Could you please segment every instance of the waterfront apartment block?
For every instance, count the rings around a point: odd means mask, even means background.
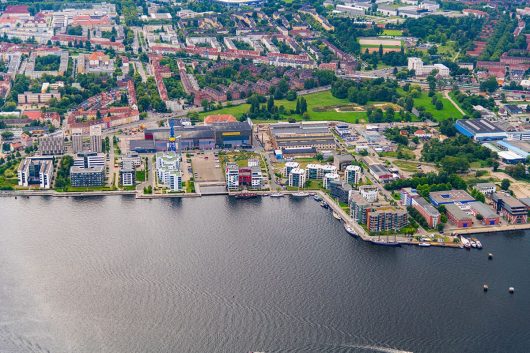
[[[523,203],[515,198],[509,195],[502,193],[493,193],[492,196],[492,200],[494,204],[495,210],[503,216],[509,223],[514,224],[523,224],[528,222],[528,213],[527,206]]]
[[[238,190],[239,188],[239,166],[235,163],[231,162],[226,164],[225,173],[227,188],[229,190]]]
[[[136,183],[136,173],[134,164],[131,162],[122,162],[119,172],[120,176],[120,184],[123,186],[134,186]]]
[[[41,157],[26,157],[20,164],[17,171],[18,177],[18,186],[28,187],[32,185],[39,185],[39,188],[46,189],[50,189],[54,171],[53,162],[53,157]]]
[[[319,179],[323,179],[325,175],[329,173],[334,174],[338,173],[337,172],[337,167],[333,165],[312,164],[308,164],[306,167],[306,173],[307,173],[306,177],[309,179],[313,179],[317,180]]]
[[[367,211],[369,207],[369,203],[363,198],[359,192],[353,191],[350,195],[350,215],[357,223],[362,224],[366,224],[367,220]]]
[[[339,200],[340,202],[344,203],[348,203],[350,198],[350,194],[354,191],[352,191],[352,187],[349,183],[343,182],[339,180],[331,180],[328,184],[328,188],[332,197]]]
[[[431,202],[435,207],[439,207],[441,205],[447,205],[457,203],[463,204],[475,201],[475,199],[464,190],[450,190],[446,191],[438,191],[429,193],[429,198]]]
[[[300,168],[295,168],[290,171],[288,179],[288,185],[291,187],[296,187],[303,188],[305,184],[306,180],[306,173],[304,169]]]
[[[473,223],[471,216],[462,210],[458,205],[452,204],[446,204],[446,213],[449,221],[457,227],[460,228],[465,228],[472,227]]]
[[[72,149],[75,154],[83,152],[84,148],[83,147],[83,129],[81,128],[73,128],[71,131],[71,135]]]
[[[60,131],[55,133],[44,136],[39,138],[39,151],[41,155],[62,155],[64,152],[64,135],[62,131]]]
[[[72,166],[70,169],[70,173],[71,185],[75,187],[94,187],[103,186],[105,183],[105,170],[104,166],[97,166],[85,168],[85,167]]]
[[[159,184],[160,183],[171,191],[177,192],[182,191],[182,174],[180,168],[181,155],[176,152],[169,151],[167,152],[158,152],[156,155],[156,171]]]
[[[323,187],[326,189],[330,189],[330,185],[329,185],[331,181],[339,181],[340,183],[340,178],[339,174],[333,173],[326,173],[323,178]]]
[[[360,166],[352,165],[348,165],[345,169],[345,181],[349,184],[354,185],[359,183],[361,179],[362,174]]]
[[[390,206],[384,206],[386,207],[372,208],[367,210],[367,227],[370,232],[396,231],[404,227],[408,224],[408,214],[405,210]]]
[[[263,176],[260,167],[254,166],[252,167],[239,167],[239,186],[247,186],[253,188],[261,188],[263,183]]]

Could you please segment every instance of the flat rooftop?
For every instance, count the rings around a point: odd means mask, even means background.
[[[474,134],[502,133],[506,132],[498,126],[491,122],[484,119],[461,119],[457,121],[458,124]]]
[[[439,204],[459,202],[470,202],[474,200],[474,198],[464,190],[447,190],[449,191],[444,191],[430,192],[429,195],[430,199],[434,201]]]

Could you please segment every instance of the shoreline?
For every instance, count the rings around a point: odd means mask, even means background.
[[[37,191],[25,190],[2,190],[0,193],[0,198],[7,197],[56,197],[60,198],[67,197],[90,197],[113,196],[135,196],[135,199],[143,199],[147,200],[156,199],[179,198],[194,198],[212,196],[224,196],[231,197],[238,194],[229,191],[203,194],[199,193],[152,194],[144,194],[135,190],[127,191],[90,191],[60,192],[53,190],[41,190]],[[326,201],[331,209],[340,216],[340,221],[352,228],[356,233],[355,237],[367,242],[376,243],[374,236],[371,236],[356,222],[327,194],[320,190],[308,190],[308,191],[319,195]],[[465,229],[458,229],[452,230],[454,234],[471,236],[470,235],[526,230],[530,230],[530,223],[524,224],[507,224],[500,226],[471,228]],[[461,243],[445,243],[431,242],[431,246],[438,247],[461,248]],[[397,242],[400,245],[418,245],[419,242],[410,240],[409,238],[397,236]],[[261,197],[269,195],[272,191],[251,191]],[[284,190],[278,192],[288,196],[297,192]]]

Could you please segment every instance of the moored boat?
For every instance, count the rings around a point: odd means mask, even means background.
[[[384,241],[372,240],[371,242],[376,245],[386,246],[391,247],[400,247],[401,245],[400,243],[396,241],[392,241],[388,242]]]
[[[418,245],[418,246],[423,247],[430,247],[431,245],[430,243],[426,242],[420,242]]]
[[[339,214],[338,214],[334,211],[332,214],[335,219],[340,220],[341,220],[341,218]]]
[[[357,235],[354,230],[350,226],[345,223],[344,222],[344,227],[347,233],[353,236],[357,236]]]
[[[310,195],[306,192],[302,192],[304,191],[300,192],[296,192],[291,195],[294,197],[306,197]]]
[[[284,197],[284,194],[282,193],[277,192],[275,193],[270,194],[270,197],[276,198],[280,197]]]
[[[326,210],[329,206],[325,201],[321,201],[323,202],[320,202],[321,207],[326,208]]]
[[[322,199],[319,195],[315,195],[314,194],[313,199],[318,202],[321,201],[322,201]]]
[[[258,196],[258,194],[257,193],[243,192],[241,193],[239,193],[234,196],[237,199],[245,199],[254,198]]]
[[[476,238],[471,238],[471,241],[475,243],[476,247],[476,248],[481,249],[482,249],[482,245],[480,241]]]

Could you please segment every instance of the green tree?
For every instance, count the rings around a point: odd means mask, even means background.
[[[509,179],[503,179],[501,182],[501,189],[505,191],[509,190],[511,183]]]

